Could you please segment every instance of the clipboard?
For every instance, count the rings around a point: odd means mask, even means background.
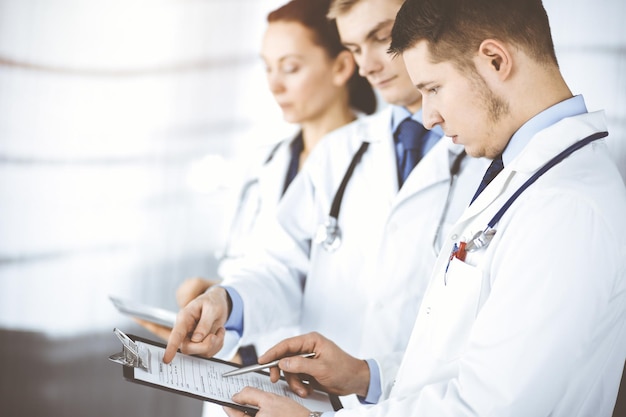
[[[123,365],[123,377],[128,381],[237,409],[249,415],[256,415],[258,408],[235,403],[231,400],[232,396],[246,386],[250,386],[280,395],[286,396],[298,402],[308,409],[318,411],[335,411],[343,408],[340,399],[336,396],[315,390],[308,398],[301,398],[290,390],[286,381],[282,378],[276,383],[271,383],[268,372],[258,371],[238,376],[222,377],[222,373],[243,367],[238,364],[214,358],[206,358],[178,353],[170,364],[163,364],[162,359],[165,348],[164,344],[133,335],[127,335],[117,329],[113,330],[122,343],[122,351],[109,357],[110,360]]]
[[[173,328],[176,320],[177,313],[172,311],[150,306],[113,296],[108,296],[114,305],[121,313],[171,328]]]

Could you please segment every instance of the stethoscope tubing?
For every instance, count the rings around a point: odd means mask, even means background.
[[[472,252],[487,246],[493,238],[496,232],[495,227],[496,225],[511,206],[523,192],[539,178],[549,170],[564,160],[573,153],[587,145],[595,141],[608,136],[608,132],[603,131],[592,134],[570,146],[552,158],[519,187],[503,205],[487,224],[487,226],[484,230],[479,232],[467,243],[466,252]]]
[[[315,241],[323,246],[327,251],[332,252],[336,250],[340,245],[341,235],[341,230],[338,224],[338,218],[345,190],[353,174],[355,168],[362,158],[369,146],[369,142],[363,142],[353,157],[349,166],[334,197],[329,214],[325,223],[321,224],[316,235]],[[463,150],[455,159],[450,169],[450,182],[447,196],[435,235],[433,242],[433,248],[437,254],[436,246],[439,234],[450,204],[450,200],[455,181],[459,174],[462,162],[467,153]]]
[[[449,209],[452,194],[455,187],[456,181],[460,172],[461,166],[463,161],[467,155],[464,149],[459,155],[457,155],[450,169],[450,177],[448,189],[445,203],[433,238],[432,246],[435,256],[438,256],[440,249],[437,248],[439,238],[444,221]]]

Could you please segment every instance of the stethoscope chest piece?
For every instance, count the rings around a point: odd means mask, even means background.
[[[333,199],[329,215],[324,223],[319,225],[314,237],[314,242],[321,245],[327,252],[335,252],[341,245],[341,231],[338,224],[338,220],[341,204],[346,187],[350,179],[357,164],[360,160],[363,154],[369,146],[369,142],[362,142],[359,148],[353,157],[337,191]]]
[[[496,229],[487,228],[486,230],[478,232],[473,236],[472,240],[468,242],[465,250],[468,252],[476,251],[488,245],[491,241],[496,233]]]
[[[329,216],[324,223],[319,225],[314,238],[315,243],[320,244],[326,250],[331,253],[337,250],[341,245],[341,231],[338,225],[337,219],[331,216]]]

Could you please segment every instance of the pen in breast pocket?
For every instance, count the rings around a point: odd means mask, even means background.
[[[226,377],[239,375],[243,374],[272,367],[277,366],[280,360],[280,359],[264,364],[258,364],[240,368],[232,371],[227,372],[222,374],[222,377]],[[315,356],[315,352],[311,353],[307,353],[296,355],[297,356],[307,358]]]
[[[450,255],[444,274],[444,285],[447,285],[447,275],[448,269],[452,260],[456,258],[464,262],[466,257],[466,248],[467,242],[461,241],[458,245],[455,243]]]

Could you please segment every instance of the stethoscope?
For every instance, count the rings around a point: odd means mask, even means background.
[[[351,162],[334,197],[329,214],[324,223],[320,224],[314,238],[314,242],[321,245],[326,251],[331,253],[335,251],[341,246],[342,236],[341,230],[338,224],[338,217],[345,189],[351,177],[356,166],[369,146],[369,142],[363,142],[353,157]],[[433,247],[436,253],[438,252],[436,248],[439,233],[450,205],[450,200],[456,179],[460,171],[462,161],[466,155],[466,151],[462,151],[455,159],[450,169],[451,176],[450,183],[446,200],[433,241]]]
[[[249,180],[242,186],[236,210],[230,225],[229,232],[227,236],[226,241],[222,249],[218,249],[215,253],[215,257],[219,263],[227,259],[232,259],[240,257],[241,255],[233,251],[233,241],[237,235],[236,231],[241,225],[245,208],[254,204],[251,216],[252,221],[257,218],[260,211],[261,205],[260,198],[254,195],[259,183],[258,177]]]
[[[244,212],[251,204],[255,204],[250,217],[251,222],[255,222],[259,214],[261,207],[261,203],[258,193],[259,180],[258,176],[254,176],[243,185],[240,192],[237,205],[233,219],[230,225],[230,230],[223,248],[215,253],[216,259],[220,262],[226,259],[233,259],[242,255],[233,253],[232,249],[234,237],[236,237],[236,229],[241,226]],[[271,150],[262,165],[264,166],[271,162],[278,150],[281,146],[282,142],[278,142]],[[251,201],[254,203],[249,203]]]
[[[441,245],[438,244],[439,238],[444,221],[449,209],[452,194],[455,187],[456,181],[460,172],[461,164],[466,155],[467,155],[464,149],[459,155],[457,155],[450,169],[450,180],[446,199],[434,236],[432,243],[432,246],[435,256],[438,256]]]
[[[495,226],[517,198],[532,184],[540,177],[550,169],[567,158],[571,154],[596,140],[606,137],[609,132],[598,132],[587,137],[575,143],[554,157],[550,160],[534,174],[519,188],[515,192],[505,203],[489,222],[484,230],[477,232],[465,246],[465,251],[470,252],[478,250],[488,245],[491,241],[496,233]]]
[[[331,253],[337,250],[341,245],[341,239],[342,237],[341,230],[338,224],[338,218],[345,189],[352,176],[354,169],[369,146],[369,142],[363,142],[353,157],[349,166],[334,197],[329,214],[324,223],[320,224],[314,238],[314,242],[321,245],[324,249]]]

